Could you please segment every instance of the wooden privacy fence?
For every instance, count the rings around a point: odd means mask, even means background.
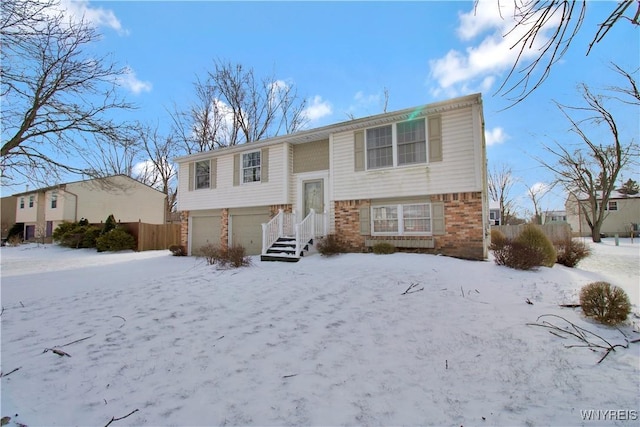
[[[572,236],[570,224],[565,223],[552,224],[538,225],[547,237],[552,241],[563,240]],[[521,233],[525,226],[525,223],[520,225],[513,225],[493,226],[490,228],[499,230],[509,239],[514,239]]]
[[[180,224],[151,224],[139,222],[133,222],[129,223],[118,223],[136,238],[137,246],[137,251],[158,250],[168,249],[172,245],[180,245]]]

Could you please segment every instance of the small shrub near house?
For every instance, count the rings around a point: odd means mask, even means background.
[[[332,256],[343,253],[347,253],[347,248],[340,240],[336,235],[330,234],[323,238],[318,241],[316,247],[319,253],[324,256]]]
[[[527,247],[540,252],[543,257],[542,265],[549,267],[553,267],[557,259],[556,251],[552,243],[549,239],[539,227],[533,224],[527,224],[515,240],[517,242]]]
[[[113,214],[110,214],[105,221],[102,229],[102,233],[100,234],[105,234],[114,229],[117,227],[118,223],[117,223]]]
[[[136,244],[134,236],[129,233],[125,230],[121,228],[115,228],[99,236],[96,240],[96,247],[98,252],[109,251],[116,252],[114,251],[131,250],[136,249]]]
[[[208,244],[199,248],[197,252],[199,256],[205,258],[208,265],[216,265],[222,268],[230,267],[237,268],[250,265],[251,261],[247,255],[244,247],[240,245],[234,245],[228,248],[212,244]]]
[[[185,256],[187,255],[187,251],[185,247],[181,245],[170,245],[168,249],[173,255],[174,256]]]
[[[494,258],[497,265],[503,265],[512,268],[522,270],[532,270],[544,264],[544,254],[536,248],[531,247],[516,241],[507,241],[506,243],[499,247],[493,249]]]
[[[631,310],[629,298],[623,289],[605,282],[595,282],[582,287],[580,294],[580,305],[585,316],[592,317],[597,321],[606,325],[616,325],[625,321]]]
[[[557,263],[573,268],[583,259],[591,255],[591,251],[587,244],[581,240],[575,239],[569,237],[565,239],[553,242],[557,253]]]
[[[372,250],[374,254],[391,254],[395,253],[395,248],[392,244],[385,242],[378,242],[372,246]]]

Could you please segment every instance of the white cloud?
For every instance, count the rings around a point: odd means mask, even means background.
[[[505,133],[503,128],[499,127],[494,128],[485,130],[485,138],[487,146],[491,146],[503,143],[509,136]]]
[[[150,92],[152,88],[152,84],[150,82],[144,81],[138,79],[134,70],[128,67],[126,69],[126,73],[122,75],[117,77],[117,83],[121,86],[129,90],[135,94],[139,94],[142,92]]]
[[[333,112],[331,104],[327,101],[322,100],[322,96],[316,95],[309,102],[307,107],[304,111],[304,115],[309,121],[313,121],[318,120],[324,117],[329,115]]]
[[[529,191],[534,194],[540,196],[541,196],[545,194],[551,190],[551,188],[548,184],[541,182],[537,182],[531,186]]]
[[[430,77],[438,85],[431,90],[436,97],[442,94],[454,96],[471,92],[481,92],[489,90],[500,76],[515,64],[521,47],[516,44],[529,28],[526,24],[516,26],[514,2],[497,2],[493,0],[480,0],[471,11],[459,15],[458,37],[465,43],[482,36],[478,43],[469,45],[463,50],[451,50],[443,57],[430,61]],[[535,42],[522,53],[521,60],[525,61],[539,56],[541,47],[548,39],[548,35],[557,23],[558,16],[554,16],[544,28],[538,32]]]
[[[67,16],[78,22],[83,20],[88,24],[94,27],[105,27],[110,28],[118,32],[119,34],[126,35],[127,31],[123,28],[121,23],[112,10],[105,9],[101,7],[93,7],[90,5],[88,0],[60,0],[60,7],[65,14]]]

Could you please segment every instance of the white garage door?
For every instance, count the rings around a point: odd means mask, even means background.
[[[261,253],[262,247],[262,228],[261,224],[269,222],[269,213],[263,213],[239,214],[231,214],[231,233],[233,245],[241,245],[245,248],[247,255],[257,255]]]
[[[198,255],[200,247],[210,244],[220,245],[221,229],[221,219],[219,215],[217,216],[192,217],[191,238],[191,253],[194,255]]]

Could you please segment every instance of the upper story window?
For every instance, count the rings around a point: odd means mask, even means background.
[[[34,205],[35,196],[31,195],[30,197],[29,195],[29,208],[32,208]]]
[[[199,161],[195,163],[195,189],[206,189],[210,188],[210,160],[205,160],[203,161]]]
[[[392,125],[382,127],[367,129],[366,133],[367,159],[367,168],[370,169],[388,167],[393,167],[393,148]]]
[[[51,195],[51,209],[56,209],[57,207],[58,193],[56,192],[52,192]]]
[[[21,197],[20,200],[20,209],[24,209],[25,205],[25,202],[24,197]]]
[[[617,201],[609,201],[607,206],[607,210],[612,211],[617,211],[618,209]]]
[[[397,124],[398,165],[401,165],[426,162],[426,145],[425,122],[423,119],[418,120],[414,120]]]
[[[368,129],[366,131],[366,143],[367,169],[373,169],[407,165],[427,162],[427,144],[425,120],[421,119],[412,120],[398,123],[394,125],[389,125]]]
[[[246,153],[242,154],[242,167],[241,169],[242,183],[259,182],[261,181],[261,151],[253,151],[255,152]]]

